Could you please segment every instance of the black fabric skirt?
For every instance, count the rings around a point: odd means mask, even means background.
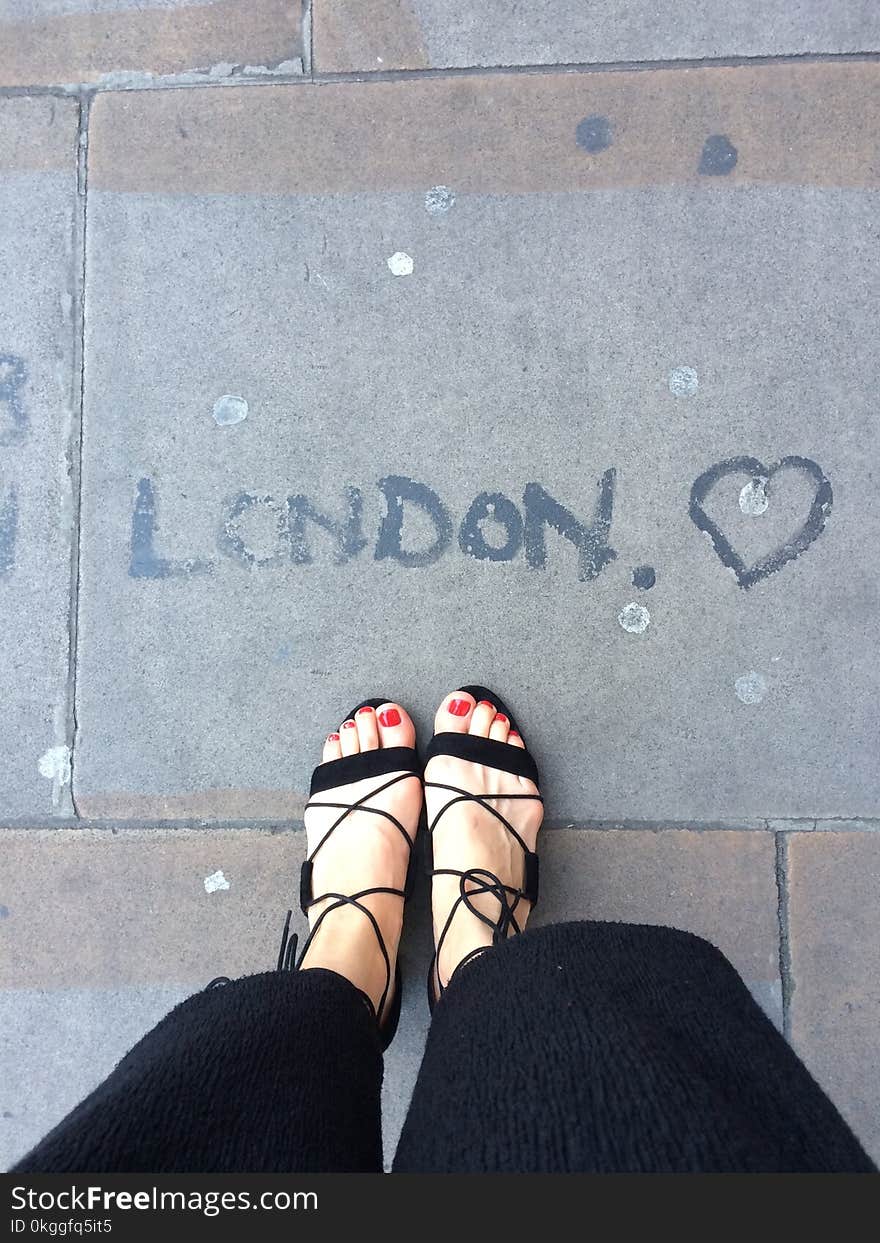
[[[530,930],[466,964],[436,1007],[418,1080],[395,1157],[394,1172],[746,1172],[871,1171],[874,1167],[840,1115],[755,1002],[727,959],[709,943],[688,933],[657,927],[583,921]],[[178,1006],[134,1047],[107,1079],[17,1165],[19,1172],[294,1172],[381,1171],[382,1165],[380,1106],[382,1056],[373,1015],[363,995],[342,977],[325,970],[260,974],[206,989]]]

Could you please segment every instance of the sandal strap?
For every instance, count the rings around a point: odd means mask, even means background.
[[[437,966],[444,942],[459,908],[463,906],[493,931],[492,945],[502,944],[511,934],[520,935],[523,930],[515,917],[520,901],[528,901],[533,909],[537,905],[539,888],[539,855],[529,848],[519,832],[488,800],[493,799],[528,799],[543,803],[542,795],[523,793],[489,795],[477,793],[441,782],[424,782],[425,788],[443,789],[455,795],[440,810],[429,825],[426,840],[426,868],[429,878],[446,875],[459,877],[459,893],[438,936],[428,980],[436,983],[438,997],[442,996],[448,986],[442,986]],[[458,802],[475,802],[494,816],[514,838],[523,852],[524,875],[522,888],[507,884],[487,868],[474,868],[463,870],[448,868],[435,869],[433,853],[433,833],[445,812]],[[499,902],[499,917],[493,919],[475,905],[473,899],[487,894]],[[471,951],[456,967],[453,976],[461,967],[488,948],[484,946]]]
[[[352,803],[317,800],[311,797],[305,808],[331,808],[340,812],[311,854],[302,862],[300,874],[300,907],[304,915],[316,904],[329,902],[318,916],[297,957],[298,936],[289,932],[292,911],[287,911],[278,958],[277,971],[298,970],[326,916],[346,906],[353,906],[367,918],[377,939],[385,967],[386,981],[378,1008],[367,998],[379,1023],[393,980],[390,956],[375,915],[362,900],[372,895],[387,894],[407,900],[411,894],[415,878],[413,841],[400,820],[387,810],[366,805],[368,801],[400,782],[414,776],[421,780],[421,771],[414,749],[401,747],[364,753],[327,762],[314,771],[311,788],[312,794],[361,780],[370,775],[396,774]],[[403,890],[387,886],[375,886],[350,894],[330,892],[315,896],[313,885],[313,868],[316,855],[339,826],[355,811],[370,812],[386,819],[396,827],[406,842],[409,852],[405,886]],[[369,760],[370,773],[365,773],[363,764],[352,765],[347,762]]]
[[[341,813],[323,836],[309,858],[313,860],[326,841],[345,819],[354,811],[366,811],[384,817],[396,827],[410,847],[412,843],[409,835],[399,819],[383,809],[363,805],[368,801],[399,782],[415,776],[420,779],[420,773],[409,771],[398,772],[398,773],[383,784],[370,790],[354,803],[329,802],[310,799],[303,811],[315,807],[337,809]],[[341,760],[329,762],[334,764],[343,762]],[[339,785],[346,784],[340,780]],[[398,750],[409,750],[404,747]]]
[[[453,732],[440,732],[433,735],[426,749],[424,762],[426,767],[433,756],[450,756],[499,770],[531,780],[538,787],[540,783],[537,765],[531,753],[523,747],[514,747],[498,740]]]
[[[508,794],[480,794],[444,783],[425,781],[424,788],[444,789],[457,795],[446,803],[428,827],[428,831],[431,835],[442,816],[456,803],[466,801],[475,802],[488,811],[502,824],[515,839],[525,853],[529,853],[528,847],[520,834],[501,813],[488,802],[489,799],[533,800],[543,803],[543,797],[539,794],[518,793]]]
[[[383,748],[342,757],[324,762],[314,769],[310,785],[310,797],[328,790],[370,778],[398,772],[421,777],[424,768],[415,748],[401,747]]]

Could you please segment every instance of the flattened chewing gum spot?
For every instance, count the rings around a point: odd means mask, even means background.
[[[387,265],[392,274],[399,277],[411,275],[414,269],[414,262],[411,256],[403,252],[396,252],[387,259]]]

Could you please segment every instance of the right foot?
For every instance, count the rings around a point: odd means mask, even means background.
[[[312,878],[312,894],[353,894],[372,887],[405,888],[411,845],[415,837],[422,803],[421,779],[411,774],[376,795],[367,797],[362,809],[349,812],[318,851],[320,844],[343,812],[342,808],[312,806],[305,813],[308,857],[315,855]],[[380,1023],[393,1001],[395,966],[403,919],[403,898],[390,894],[373,894],[358,900],[375,916],[389,957],[391,980],[370,918],[350,903],[328,912],[300,964],[301,969],[324,968],[346,977],[370,998]],[[364,708],[328,736],[323,747],[322,762],[378,749],[415,746],[415,726],[406,711],[399,704],[385,703],[377,709]],[[395,777],[390,773],[322,791],[314,796],[314,803],[354,804]],[[309,926],[313,929],[323,909],[334,905],[332,897],[312,905],[308,910]],[[386,817],[367,810],[371,806],[392,814],[406,830],[410,848],[398,828]]]
[[[525,881],[523,850],[514,837],[492,813],[475,801],[458,801],[440,816],[442,809],[459,796],[450,791],[427,786],[425,793],[429,825],[437,824],[432,834],[434,869],[474,870],[489,871],[510,889],[523,890]],[[543,804],[536,798],[508,797],[512,795],[538,795],[537,786],[529,779],[442,753],[431,758],[425,770],[425,781],[443,783],[484,797],[489,806],[510,822],[530,850],[534,852],[543,815]],[[446,986],[454,970],[464,958],[493,943],[493,931],[460,901],[460,877],[440,875],[433,878],[432,905],[435,947],[442,934],[454,905],[458,902],[437,957],[432,987],[436,996]],[[435,732],[457,732],[494,740],[524,750],[522,738],[511,729],[509,720],[488,701],[477,703],[472,695],[458,690],[445,698],[435,717]],[[469,901],[493,921],[498,921],[502,904],[490,893],[476,893]],[[524,927],[532,906],[522,897],[513,902],[513,914],[521,931]],[[478,880],[467,883],[468,892],[480,885]],[[516,933],[511,925],[508,935]]]

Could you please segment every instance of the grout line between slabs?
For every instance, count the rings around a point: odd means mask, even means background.
[[[565,62],[561,63],[477,66],[453,66],[434,68],[375,70],[315,73],[313,79],[317,83],[339,82],[400,81],[423,78],[466,77],[489,75],[540,75],[564,73],[585,75],[597,73],[666,71],[713,68],[733,68],[771,66],[783,64],[854,62],[874,62],[880,60],[880,51],[821,53],[808,52],[773,55],[689,58],[671,58],[592,62]]]
[[[313,0],[302,0],[301,31],[303,74],[310,82],[314,82],[314,56],[313,33]]]
[[[284,85],[361,84],[427,79],[511,75],[580,74],[690,70],[697,69],[767,67],[794,64],[875,63],[880,61],[880,51],[838,52],[810,52],[773,55],[614,61],[604,62],[472,66],[339,72],[318,72],[314,69],[311,0],[304,0],[302,74],[273,73],[251,76],[235,73],[212,77],[202,69],[182,76],[151,77],[148,73],[132,73],[129,77],[117,76],[106,82],[20,86],[0,86],[0,97],[34,96],[81,97],[89,95],[130,91],[203,89],[236,86],[260,87]]]
[[[40,816],[0,820],[0,830],[25,832],[66,829],[114,833],[132,830],[154,829],[162,831],[191,830],[218,832],[243,829],[261,832],[282,833],[303,831],[303,819],[237,818],[217,818],[213,819],[144,817],[99,818],[77,813],[76,817]],[[551,818],[544,822],[543,830],[556,834],[591,832],[655,833],[682,832],[709,834],[722,832],[757,833],[773,836],[776,841],[793,835],[814,832],[793,822],[789,829],[769,829],[764,821],[653,821],[641,820],[591,821],[586,819],[576,825]],[[831,820],[818,823],[819,831],[845,833],[880,832],[880,821],[863,821],[856,823],[844,820],[838,825]]]
[[[82,469],[85,345],[87,192],[88,139],[91,95],[80,97],[77,142],[75,281],[74,406],[70,438],[69,455],[73,504],[73,519],[69,605],[69,624],[67,714],[68,745],[70,757],[70,802],[75,816],[79,816],[75,795],[76,753],[78,729],[77,700],[78,645],[82,531]]]
[[[795,986],[792,969],[789,914],[788,859],[787,833],[779,832],[775,834],[776,856],[776,881],[778,902],[777,911],[779,934],[779,967],[782,995],[783,1025],[783,1034],[787,1040],[791,1040],[791,1004]]]

